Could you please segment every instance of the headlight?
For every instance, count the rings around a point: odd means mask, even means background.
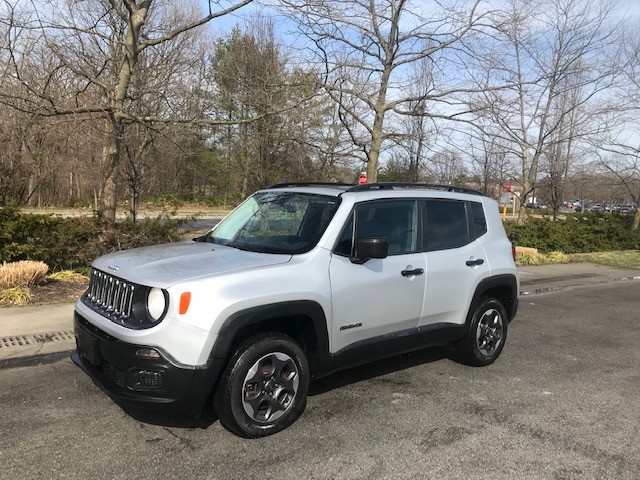
[[[162,317],[165,312],[166,304],[166,299],[164,294],[162,290],[158,288],[150,288],[147,299],[147,309],[149,314],[152,319],[157,321]]]

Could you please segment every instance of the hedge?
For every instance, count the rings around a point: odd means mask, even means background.
[[[564,220],[553,221],[548,218],[528,218],[524,225],[519,225],[514,222],[505,222],[505,229],[509,237],[516,245],[536,248],[542,252],[547,253],[554,251],[560,251],[566,253],[583,253],[607,251],[640,249],[640,230],[631,230],[633,217],[624,215],[589,213],[578,215],[570,215]]]
[[[0,263],[24,260],[33,260],[45,262],[51,270],[70,269],[86,269],[95,258],[103,254],[118,250],[159,243],[175,241],[180,239],[179,226],[181,222],[167,218],[160,218],[138,222],[128,220],[112,225],[107,225],[96,217],[62,218],[49,215],[25,214],[14,208],[6,207],[0,209]]]

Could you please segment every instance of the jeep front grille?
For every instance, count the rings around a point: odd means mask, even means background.
[[[132,311],[134,294],[136,286],[132,283],[128,283],[118,278],[92,268],[89,287],[84,296],[87,304],[96,310],[102,311],[110,318],[130,318]]]

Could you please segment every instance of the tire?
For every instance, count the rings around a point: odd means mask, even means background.
[[[304,352],[294,340],[284,335],[276,333],[267,333],[254,336],[242,342],[235,351],[225,369],[213,397],[213,404],[221,424],[232,433],[247,438],[255,438],[271,435],[285,429],[297,420],[305,409],[310,377],[308,362]]]
[[[478,305],[473,308],[467,330],[464,336],[456,342],[456,349],[463,362],[475,366],[484,366],[492,364],[499,356],[504,346],[507,336],[508,317],[505,309],[501,302],[494,298],[483,298]]]

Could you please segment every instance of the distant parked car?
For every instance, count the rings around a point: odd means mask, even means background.
[[[530,203],[526,203],[525,206],[526,208],[537,209],[543,209],[547,207],[543,205],[536,202],[528,202]]]
[[[637,208],[636,204],[622,204],[624,205],[620,205],[620,213],[625,214],[634,214],[637,209]]]
[[[587,209],[587,211],[594,212],[600,212],[604,211],[604,206],[603,208],[602,204],[597,203],[597,204],[590,205]]]
[[[612,213],[620,213],[620,207],[619,205],[611,204],[606,206],[605,205],[605,210]]]

